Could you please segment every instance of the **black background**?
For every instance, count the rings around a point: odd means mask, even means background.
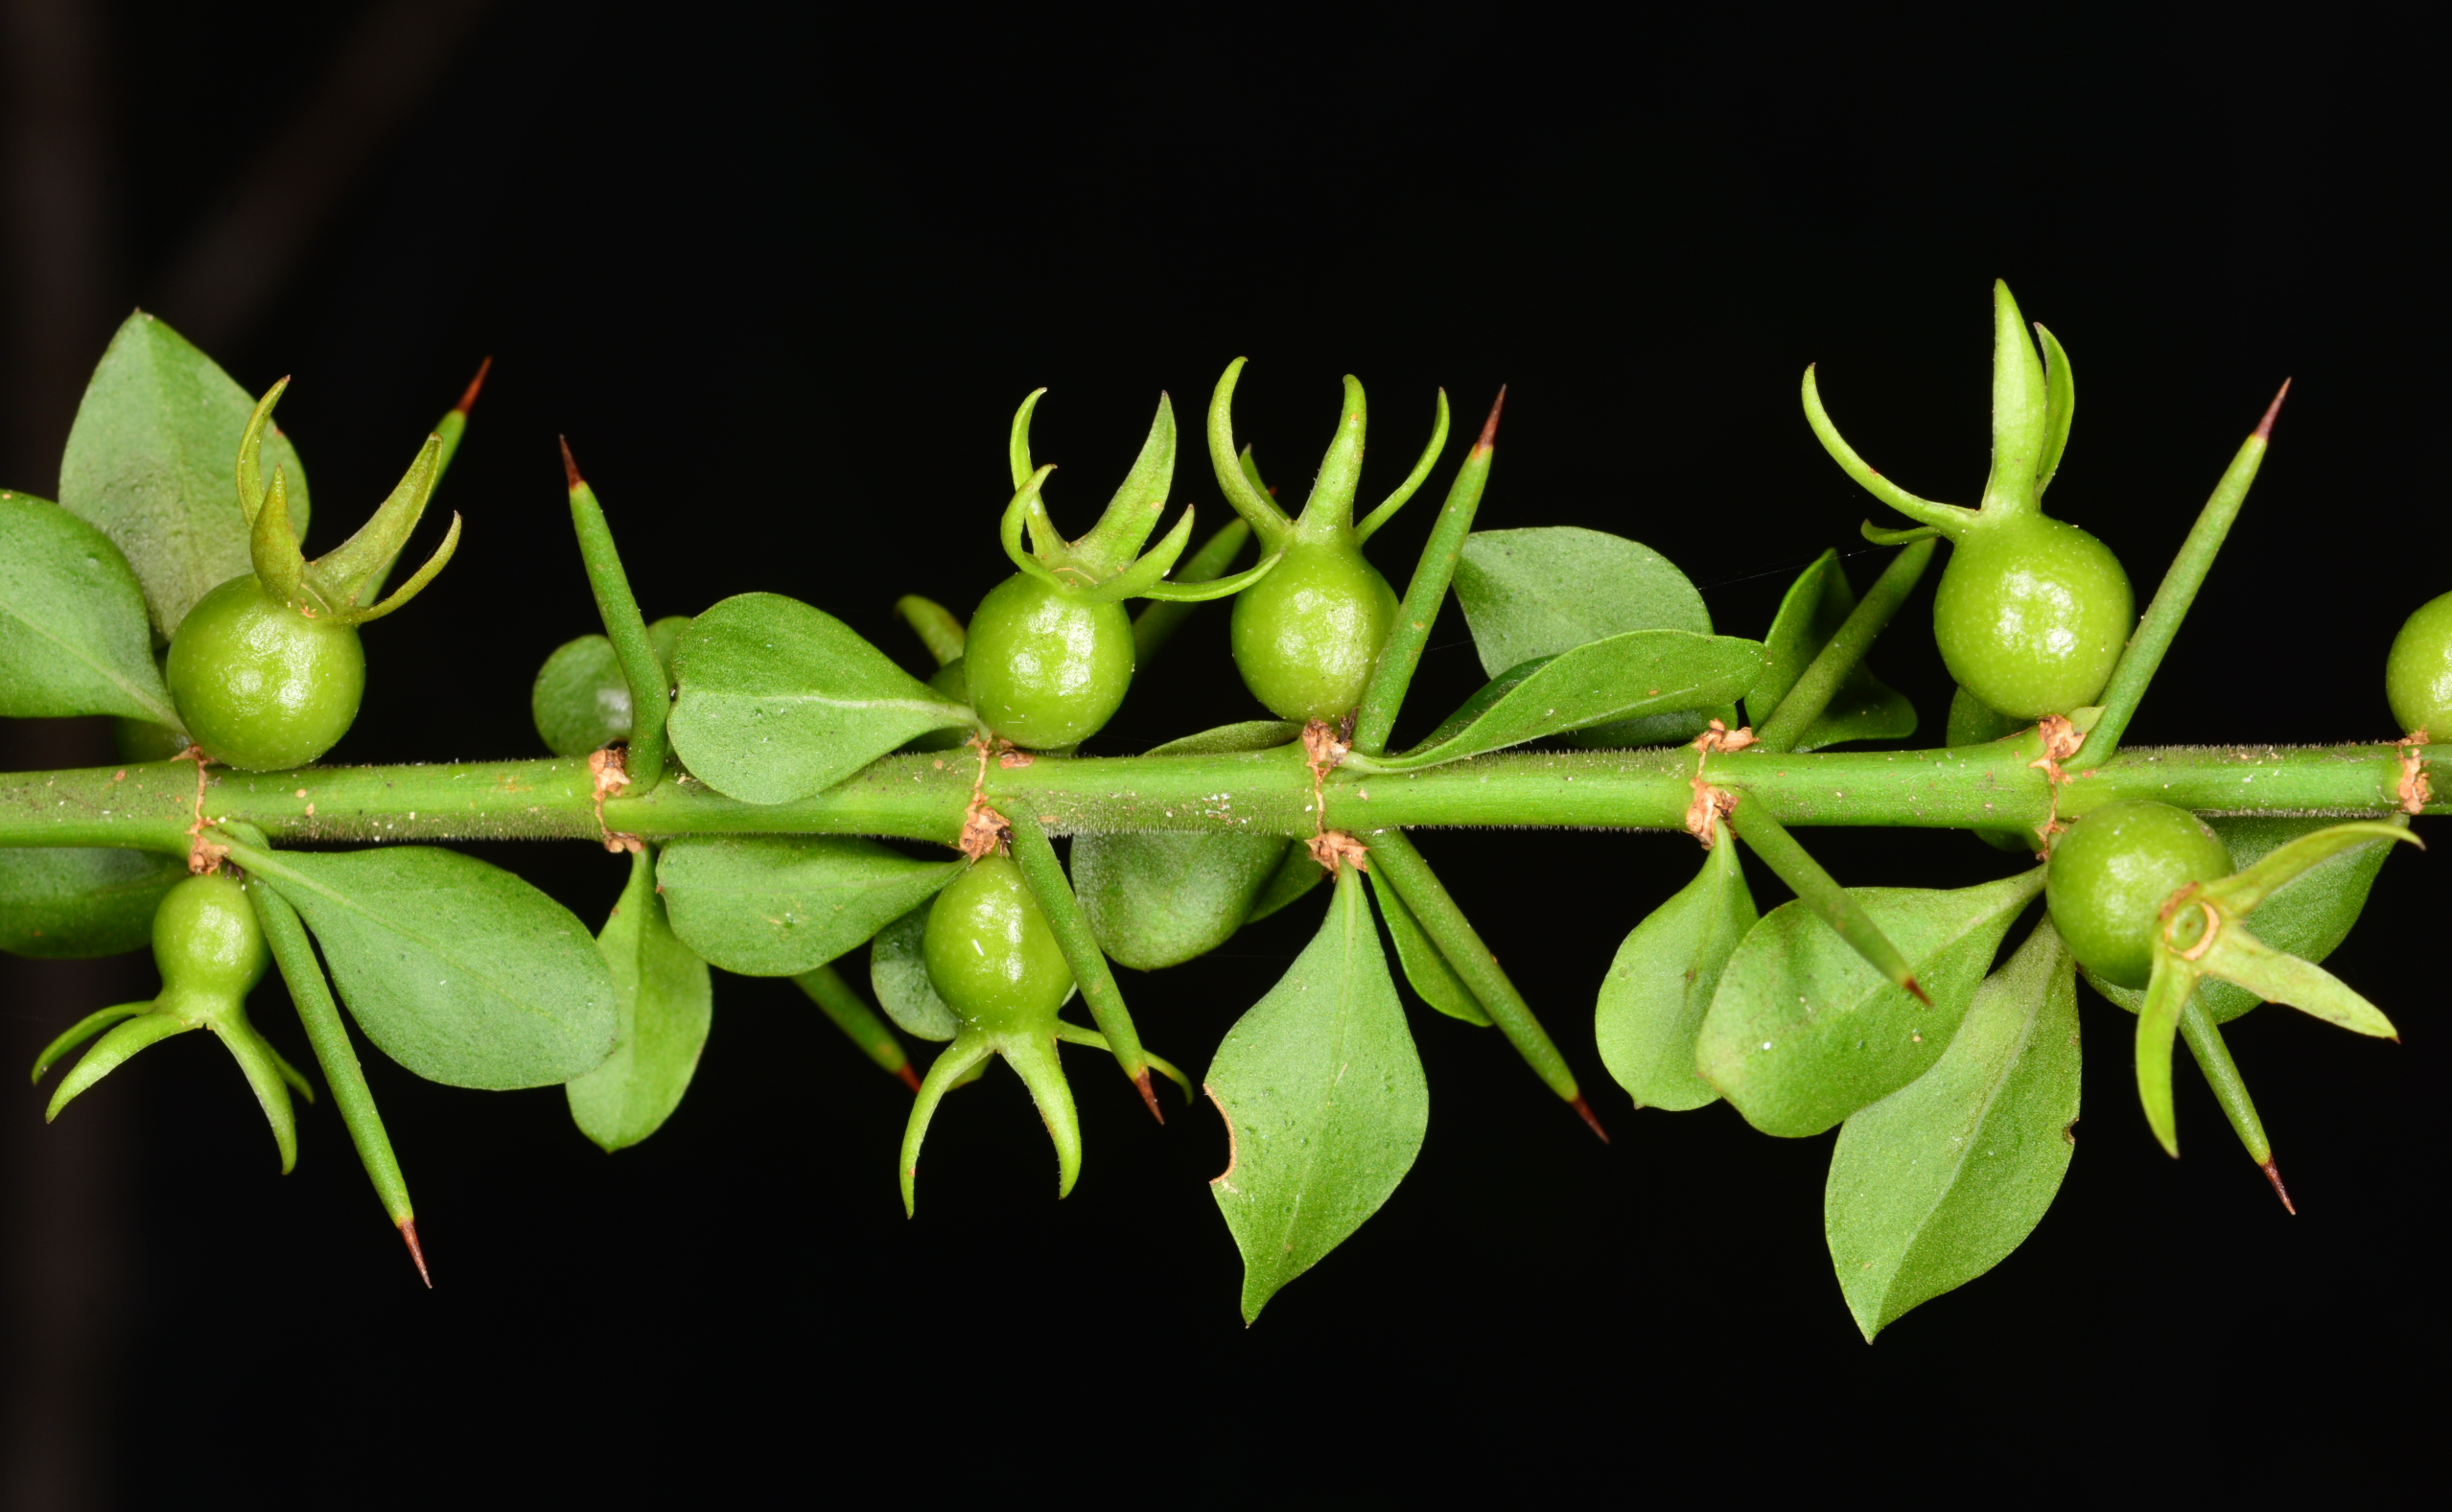
[[[993,544],[1008,415],[1034,385],[1058,521],[1081,528],[1127,466],[1159,388],[1191,424],[1226,361],[1249,354],[1238,420],[1275,477],[1297,484],[1328,436],[1343,371],[1369,385],[1380,488],[1411,459],[1440,384],[1467,434],[1502,382],[1510,393],[1484,524],[1576,523],[1641,538],[1690,571],[1724,632],[1760,636],[1792,574],[1874,510],[1813,443],[1795,398],[1808,361],[1850,438],[1908,488],[1970,500],[1985,467],[1990,279],[2067,342],[2084,405],[2052,505],[2114,546],[2145,596],[2221,469],[2285,376],[2296,382],[2248,512],[2132,733],[2133,743],[2386,739],[2381,657],[2402,616],[2449,586],[2441,499],[2437,129],[2398,92],[2389,35],[2215,38],[2160,26],[1931,38],[1765,12],[1713,32],[1421,13],[1379,27],[1247,19],[1167,33],[941,14],[903,31],[770,27],[715,7],[649,22],[538,2],[488,11],[219,358],[250,389],[296,374],[281,418],[307,459],[325,545],[378,500],[482,355],[497,365],[442,499],[468,521],[460,557],[412,610],[369,630],[369,703],[334,761],[528,756],[527,685],[551,647],[595,626],[563,511],[553,436],[567,434],[610,512],[650,617],[759,588],[815,601],[918,667],[890,604],[916,590],[962,610],[1008,570]],[[2128,1075],[2129,1018],[2085,993],[2086,1109],[2066,1188],[2032,1240],[1992,1273],[1862,1343],[1833,1281],[1818,1224],[1829,1141],[1761,1137],[1726,1109],[1635,1113],[1591,1048],[1591,996],[1623,933],[1693,872],[1679,836],[1504,832],[1426,836],[1424,848],[1558,1037],[1617,1143],[1600,1146],[1492,1034],[1415,1012],[1436,1112],[1413,1176],[1365,1229],[1243,1328],[1235,1252],[1206,1191],[1226,1140],[1205,1107],[1156,1128],[1120,1080],[1074,1062],[1088,1154],[1076,1194],[1050,1200],[1048,1147],[1017,1082],[999,1074],[942,1112],[916,1222],[902,1219],[890,1169],[908,1101],[783,982],[727,979],[690,1099],[645,1146],[607,1157],[572,1129],[558,1091],[479,1095],[368,1065],[414,1194],[437,1288],[417,1287],[327,1105],[304,1113],[300,1168],[277,1180],[260,1117],[218,1047],[190,1035],[137,1060],[44,1132],[35,1093],[0,1105],[20,1176],[79,1119],[120,1130],[90,1175],[94,1266],[50,1264],[35,1175],[0,1222],[26,1337],[74,1340],[12,1397],[90,1500],[131,1504],[305,1482],[352,1500],[521,1485],[578,1494],[786,1471],[814,1497],[855,1484],[1362,1485],[1466,1464],[1510,1467],[1528,1488],[1791,1473],[1890,1485],[1883,1457],[1973,1448],[2047,1478],[2167,1428],[2204,1463],[2257,1461],[2287,1435],[2313,1469],[2341,1413],[2389,1417],[2442,1323],[2433,1115],[2446,1083],[2440,859],[2396,855],[2335,968],[2404,1028],[2397,1049],[2270,1009],[2230,1032],[2302,1215],[2283,1216],[2190,1070],[2181,1073],[2182,1162],[2153,1147]],[[132,4],[106,12],[120,299],[89,344],[140,298],[177,325],[171,253],[282,128],[364,7],[271,4],[236,16]],[[1150,1043],[1195,1068],[1306,942],[1316,900],[1257,926],[1202,964],[1123,982]],[[1119,752],[1259,711],[1233,675],[1214,608],[1148,670],[1097,748]],[[1961,886],[2006,865],[1963,834],[1854,831],[1807,837],[1850,883]],[[121,985],[151,983],[142,965],[21,969],[0,1008],[12,1064]],[[576,847],[472,847],[600,919],[623,864]],[[1938,735],[1949,686],[1916,606],[1875,656]],[[1460,621],[1436,636],[1410,717],[1420,729],[1481,680]],[[1373,549],[1400,585],[1434,510],[1418,504]],[[1187,446],[1176,496],[1224,519],[1205,462]],[[306,1048],[272,987],[256,1012],[293,1059]]]

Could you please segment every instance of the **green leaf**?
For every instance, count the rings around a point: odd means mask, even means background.
[[[1638,630],[1677,630],[1708,637],[1714,628],[1700,594],[1673,565],[1650,547],[1613,535],[1572,526],[1476,532],[1465,541],[1454,586],[1486,674],[1494,678],[1529,660],[1559,654],[1583,644]]]
[[[178,721],[152,653],[145,602],[135,578],[117,547],[96,527],[58,506],[20,494],[0,492],[0,716],[30,717],[113,714],[175,726]]]
[[[633,704],[626,677],[610,639],[598,634],[579,637],[560,646],[545,661],[532,686],[531,709],[534,725],[549,750],[562,756],[580,756],[632,734]],[[687,616],[668,616],[646,626],[650,644],[668,673],[678,635],[690,623]]]
[[[1580,646],[1535,664],[1514,667],[1480,693],[1420,746],[1397,757],[1349,757],[1349,764],[1361,771],[1413,771],[1577,729],[1646,716],[1712,709],[1734,702],[1757,679],[1763,647],[1751,640],[1670,630],[1631,632]]]
[[[772,593],[748,593],[726,599],[694,619],[676,646],[673,670],[680,688],[668,726],[675,750],[695,776],[726,796],[756,804],[789,802],[829,786],[917,735],[971,721],[971,713],[907,674],[839,620],[799,601]]]
[[[1327,874],[1302,843],[1288,843],[1282,861],[1261,889],[1247,917],[1247,924],[1259,921],[1301,899],[1327,878]]]
[[[234,844],[233,854],[299,911],[320,943],[340,996],[370,1039],[387,1055],[421,1077],[447,1084],[493,1090],[564,1083],[599,1067],[614,1046],[619,1022],[612,980],[603,955],[580,919],[518,876],[454,850],[410,846],[342,853],[274,852]]]
[[[1697,1067],[1751,1124],[1766,1132],[1790,1138],[1816,1134],[1918,1078],[1940,1058],[1978,989],[2012,920],[2040,890],[2043,873],[2038,869],[1992,883],[1956,891],[1855,888],[1848,892],[1902,954],[1933,1004],[1927,1009],[1871,966],[1824,921],[1795,901],[1775,908],[1748,934],[1729,962],[1698,1037]]]
[[[1190,961],[1222,943],[1245,923],[1263,887],[1276,872],[1289,847],[1281,836],[1154,831],[1083,834],[1071,847],[1071,881],[1100,945],[1111,959],[1135,969],[1155,970]],[[1299,734],[1299,727],[1280,721],[1253,721],[1206,732],[1154,748],[1149,756],[1231,754],[1274,749]]]
[[[618,1025],[613,1052],[600,1067],[568,1083],[566,1090],[573,1119],[581,1131],[609,1152],[636,1144],[656,1131],[677,1107],[693,1075],[711,1027],[712,987],[709,965],[674,935],[657,893],[655,869],[644,852],[633,853],[630,880],[596,941],[611,973]]]
[[[1600,992],[1595,1031],[1603,1062],[1639,1105],[1684,1111],[1717,1101],[1718,1093],[1696,1070],[1696,1038],[1728,961],[1758,919],[1732,837],[1722,823],[1695,878],[1639,923],[1621,945]]]
[[[1867,1341],[1912,1308],[1980,1276],[2012,1252],[2037,1225],[2057,1193],[2073,1151],[2072,1127],[2079,1114],[2081,1058],[2071,959],[2046,919],[1976,994],[1948,1050],[1925,1076],[1847,1119],[1833,1151],[1824,1198],[1827,1242],[1848,1305]]]
[[[169,889],[188,874],[186,865],[175,857],[118,849],[0,849],[0,949],[21,956],[48,959],[90,958],[132,951],[150,943],[152,914]]]
[[[1429,1006],[1447,1015],[1480,1027],[1492,1027],[1493,1021],[1473,991],[1457,973],[1377,868],[1369,873],[1373,892],[1409,983]]]
[[[1763,725],[1805,670],[1856,607],[1857,598],[1836,550],[1829,550],[1809,567],[1789,589],[1765,640],[1763,677],[1745,699],[1748,718],[1757,727]],[[1838,691],[1792,749],[1802,752],[1852,740],[1903,738],[1915,733],[1918,719],[1910,701],[1877,679],[1861,663],[1840,684]]]
[[[657,875],[675,934],[708,961],[728,971],[750,976],[795,976],[845,954],[932,896],[962,871],[963,861],[917,861],[873,840],[834,836],[777,837],[716,836],[677,840],[665,849]]]
[[[2252,914],[2255,935],[2268,946],[2312,963],[2323,961],[2343,942],[2363,909],[2378,871],[2394,845],[2380,838],[2333,856],[2273,892]],[[2283,845],[2338,825],[2335,819],[2208,818],[2207,822],[2224,841],[2239,872],[2248,871]],[[2207,979],[2200,984],[2196,1000],[2217,1024],[2229,1022],[2260,1006],[2264,999],[2233,984]],[[2104,982],[2089,972],[2087,982],[2106,999],[2134,1013],[2140,1012],[2146,992]]]
[[[240,509],[236,480],[239,445],[255,403],[227,374],[166,324],[140,310],[115,335],[83,394],[60,464],[60,503],[108,536],[120,547],[142,588],[155,637],[165,641],[206,591],[251,570],[247,516]],[[285,474],[290,524],[301,542],[311,514],[305,470],[291,441],[275,430],[264,442],[264,473],[278,467]]]
[[[922,949],[925,928],[932,905],[925,902],[881,929],[871,942],[871,986],[880,1005],[898,1027],[919,1038],[940,1042],[952,1040],[961,1028],[950,1008],[936,991],[926,970]]]
[[[1343,868],[1322,929],[1277,985],[1228,1031],[1204,1082],[1230,1132],[1228,1167],[1210,1186],[1245,1262],[1242,1314],[1250,1322],[1276,1291],[1323,1257],[1381,1207],[1410,1169],[1424,1138],[1428,1101],[1423,1073],[1355,871]]]

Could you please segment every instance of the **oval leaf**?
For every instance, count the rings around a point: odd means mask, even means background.
[[[237,452],[255,402],[215,363],[163,322],[140,310],[120,326],[84,392],[60,462],[60,503],[116,543],[142,587],[155,637],[166,640],[204,593],[252,569],[246,516],[239,505],[236,477]],[[263,475],[282,470],[292,532],[303,541],[311,511],[305,471],[292,443],[275,429],[263,441]]]
[[[564,1083],[599,1067],[615,1044],[618,1017],[609,969],[595,941],[571,912],[518,876],[455,851],[423,846],[339,853],[245,851],[241,858],[302,914],[323,949],[339,994],[371,1041],[421,1078],[453,1085],[494,1090]]]
[[[1765,723],[1791,687],[1854,610],[1857,599],[1836,550],[1827,550],[1791,586],[1765,640],[1763,678],[1746,697],[1747,717],[1756,727]],[[1851,740],[1904,738],[1913,734],[1919,722],[1910,701],[1877,679],[1861,663],[1843,681],[1824,711],[1808,728],[1793,749],[1804,752]]]
[[[2039,869],[1999,881],[1957,891],[1872,888],[1847,890],[1896,947],[1933,1002],[1928,1009],[1868,965],[1836,932],[1796,901],[1775,908],[1747,935],[1728,963],[1697,1040],[1697,1067],[1756,1128],[1793,1138],[1818,1133],[1921,1076],[1940,1058],[1980,984],[2010,923],[2042,887]]]
[[[1732,838],[1723,824],[1696,877],[1636,926],[1619,949],[1599,996],[1595,1029],[1602,1061],[1638,1105],[1682,1110],[1707,1105],[1720,1095],[1696,1070],[1696,1038],[1729,959],[1759,919]]]
[[[953,1040],[960,1027],[950,1008],[936,991],[926,970],[922,949],[924,933],[932,905],[923,903],[880,930],[871,943],[871,984],[881,1007],[898,1027],[919,1038],[941,1042]]]
[[[1375,869],[1369,873],[1373,892],[1409,983],[1429,1006],[1447,1015],[1480,1027],[1491,1027],[1492,1021],[1474,991],[1460,979],[1442,952],[1434,944],[1401,898]]]
[[[2039,1223],[2060,1186],[2074,1149],[2071,1128],[2079,1114],[2081,1058],[2072,960],[2046,919],[1976,994],[1947,1052],[1917,1081],[1848,1118],[1835,1144],[1826,1187],[1825,1217],[1828,1245],[1848,1305],[1867,1341],[1909,1310],[1983,1274],[2013,1251]]]
[[[842,622],[800,601],[770,593],[730,597],[695,618],[675,647],[673,671],[680,690],[667,726],[675,748],[692,774],[728,797],[759,804],[789,802],[830,785],[920,734],[970,722],[971,713],[908,675]]]
[[[1348,758],[1359,770],[1413,771],[1574,730],[1652,715],[1718,708],[1736,701],[1757,679],[1763,647],[1752,640],[1667,630],[1631,632],[1577,647],[1532,665],[1515,667],[1482,691],[1425,742],[1400,757]]]
[[[175,857],[118,849],[0,849],[0,950],[36,959],[80,959],[118,954],[142,948],[150,942],[152,916],[163,896],[189,873],[184,863]]]
[[[143,594],[122,553],[99,529],[58,506],[20,494],[0,492],[0,715],[21,717],[117,714],[172,726],[178,723],[154,659]]]
[[[962,861],[917,861],[873,840],[814,835],[810,837],[711,837],[679,840],[666,847],[656,870],[673,930],[690,948],[722,969],[749,976],[793,976],[844,955],[934,895],[961,872]]]
[[[580,1130],[609,1152],[635,1144],[656,1131],[677,1107],[694,1073],[712,1024],[712,981],[708,965],[674,936],[656,889],[654,869],[644,852],[633,852],[630,880],[596,941],[610,970],[619,1023],[614,1051],[600,1067],[570,1082],[566,1089],[573,1119]]]
[[[1455,588],[1486,674],[1494,678],[1525,662],[1632,631],[1665,629],[1708,636],[1714,628],[1700,594],[1669,560],[1646,546],[1616,536],[1575,526],[1476,532],[1466,538],[1455,574]]]
[[[2255,936],[2268,946],[2312,963],[2322,962],[2343,942],[2364,907],[2381,865],[2396,845],[2378,839],[2330,858],[2276,890],[2249,917]],[[2338,825],[2338,819],[2210,818],[2206,821],[2224,839],[2237,871],[2246,871],[2287,843]],[[2231,983],[2207,978],[2200,983],[2196,1000],[2218,1024],[2230,1022],[2262,1004],[2262,997]],[[2135,1014],[2141,1010],[2146,991],[2109,984],[2088,973],[2088,984],[2108,1000]]]
[[[1385,1203],[1417,1155],[1427,1125],[1428,1090],[1356,872],[1341,870],[1334,901],[1319,934],[1275,987],[1229,1029],[1203,1085],[1226,1123],[1230,1139],[1228,1167],[1210,1186],[1245,1262],[1242,1314],[1250,1322],[1273,1293],[1323,1257]]]

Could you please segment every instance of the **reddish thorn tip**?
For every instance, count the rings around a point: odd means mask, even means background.
[[[417,1233],[414,1219],[402,1220],[398,1226],[422,1280],[429,1290],[432,1290],[432,1284]]]
[[[896,1073],[902,1082],[916,1095],[921,1089],[921,1080],[913,1067],[907,1062],[897,1069]]]
[[[1507,388],[1504,384],[1498,392],[1476,445],[1476,450],[1486,452],[1494,448],[1496,430],[1499,425]]]
[[[1604,1145],[1611,1143],[1610,1138],[1584,1098],[1579,1093],[1571,1099],[1571,1105]]]
[[[1133,1082],[1154,1118],[1163,1127],[1165,1121],[1160,1105],[1155,1095],[1150,1074],[1146,1066],[1133,1078]]]
[[[1932,1001],[1913,976],[1909,976],[1903,984],[1905,989],[1927,1008],[1933,1007]]]
[[[469,383],[454,410],[465,417],[475,403],[490,370],[492,359],[489,354],[481,361],[480,365],[475,376]]]
[[[566,437],[557,437],[566,470],[567,486],[574,492],[585,486],[583,478],[576,465]]]
[[[2291,381],[2286,378],[2253,434],[2257,438],[2269,440],[2274,423],[2289,390]]]
[[[2288,1214],[2296,1217],[2296,1209],[2273,1160],[2269,1158],[2262,1162],[2260,1168]]]

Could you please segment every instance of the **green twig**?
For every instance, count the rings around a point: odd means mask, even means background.
[[[1747,800],[1727,817],[1730,826],[1813,914],[1827,923],[1876,970],[1929,1007],[1931,1002],[1917,981],[1907,961],[1851,896],[1793,838],[1763,804]]]
[[[2296,1212],[2273,1159],[2270,1144],[2244,1081],[2224,1041],[2219,1029],[2199,999],[2192,997],[2183,1012],[2179,1027],[2198,1065],[2252,1159],[2261,1169],[2287,1211]]]
[[[2116,754],[2120,741],[2240,510],[2268,448],[2272,427],[2290,385],[2285,382],[2252,435],[2242,445],[2196,520],[2122,655],[2100,700],[2106,712],[2089,734],[2083,755],[2088,766],[2099,765]]]
[[[666,673],[653,647],[599,502],[581,476],[565,440],[562,447],[574,528],[596,605],[628,684],[632,701],[632,729],[627,747],[626,773],[640,793],[656,787],[664,775],[666,717],[671,697]]]
[[[1495,435],[1506,393],[1502,386],[1480,436],[1460,468],[1406,593],[1393,628],[1367,683],[1359,707],[1353,749],[1368,756],[1383,754],[1391,735],[1396,716],[1449,588],[1487,480],[1493,457]]]
[[[1930,538],[1917,541],[1899,552],[1784,696],[1769,719],[1755,731],[1759,750],[1769,755],[1790,752],[1823,712],[1845,680],[1860,663],[1883,629],[1918,583],[1938,547]]]
[[[1009,814],[1015,858],[1074,974],[1083,998],[1125,1074],[1136,1085],[1156,1119],[1165,1122],[1151,1083],[1148,1063],[1131,1017],[1103,951],[1040,824],[1028,813]]]
[[[1240,518],[1226,524],[1178,566],[1172,580],[1184,584],[1214,581],[1225,573],[1250,536],[1250,526]],[[1198,606],[1189,602],[1149,601],[1134,618],[1133,631],[1137,663],[1148,663]]]
[[[792,978],[804,992],[848,1038],[882,1069],[918,1090],[920,1082],[900,1043],[883,1020],[830,965],[821,965]]]

